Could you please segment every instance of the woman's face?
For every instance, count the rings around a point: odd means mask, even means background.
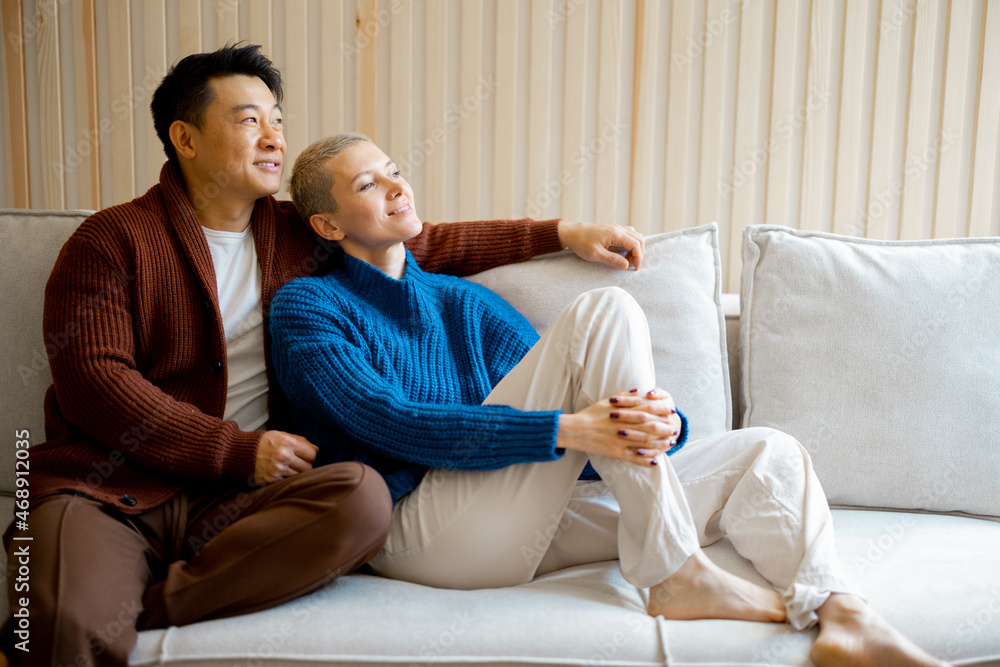
[[[332,217],[334,225],[344,237],[337,239],[345,250],[356,249],[380,250],[403,242],[420,233],[422,224],[415,211],[412,191],[408,183],[402,178],[393,161],[373,143],[365,141],[349,147],[331,159],[329,167],[334,173],[332,192],[339,209]]]

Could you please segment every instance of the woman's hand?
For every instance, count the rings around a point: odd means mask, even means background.
[[[680,430],[680,419],[673,407],[669,394],[660,390],[654,390],[648,394],[641,396],[636,392],[625,393],[600,401],[574,414],[564,414],[560,418],[556,447],[578,450],[624,460],[641,465],[656,465],[655,457],[674,445]]]
[[[558,235],[563,246],[572,250],[576,255],[588,261],[604,263],[617,269],[626,270],[630,267],[640,269],[644,248],[644,241],[642,235],[632,227],[625,227],[616,225],[572,222],[563,220],[558,223]],[[623,256],[611,250],[612,247],[621,249],[627,253]]]

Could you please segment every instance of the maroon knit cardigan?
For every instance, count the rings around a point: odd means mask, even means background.
[[[53,380],[45,398],[46,442],[31,448],[32,496],[67,490],[81,492],[133,515],[162,504],[188,484],[243,488],[253,481],[257,445],[262,431],[242,432],[233,421],[223,421],[227,389],[226,347],[211,253],[177,169],[168,163],[162,170],[159,183],[135,200],[96,213],[84,221],[63,247],[45,289],[44,328]],[[425,270],[464,275],[560,249],[556,221],[519,220],[430,225],[406,245]],[[265,349],[269,354],[268,307],[277,289],[290,279],[316,271],[330,253],[318,243],[291,204],[268,197],[257,200],[251,220],[262,276]],[[271,429],[286,425],[287,411],[279,392],[271,392]],[[267,374],[272,387],[278,387],[268,359]]]

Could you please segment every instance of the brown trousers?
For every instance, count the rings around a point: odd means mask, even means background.
[[[223,494],[203,487],[184,491],[164,505],[139,515],[127,516],[93,499],[73,494],[54,494],[35,501],[28,519],[29,530],[15,533],[20,537],[31,536],[31,541],[14,541],[12,528],[3,536],[8,554],[8,590],[12,613],[20,608],[19,599],[29,596],[29,652],[18,649],[20,618],[9,617],[1,634],[11,665],[73,666],[126,665],[140,630],[227,617],[269,608],[316,589],[367,562],[383,545],[391,524],[392,503],[384,481],[374,470],[356,462],[323,466],[259,489],[232,490]],[[30,593],[17,592],[18,548],[30,548]]]

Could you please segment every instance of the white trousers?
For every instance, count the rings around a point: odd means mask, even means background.
[[[645,589],[666,580],[699,548],[728,536],[734,546],[782,595],[791,625],[803,629],[816,621],[815,611],[832,592],[857,593],[845,578],[834,551],[832,517],[807,453],[793,437],[770,429],[744,429],[689,442],[671,457],[658,456],[659,466],[646,466],[596,455],[589,457],[602,482],[577,482],[588,454],[571,450],[553,462],[519,464],[492,471],[431,470],[416,489],[398,501],[387,544],[369,565],[384,576],[442,588],[466,589],[500,587],[525,583],[539,574],[583,563],[619,558],[623,575],[631,584]],[[560,410],[571,414],[609,396],[635,388],[643,392],[656,386],[646,317],[631,296],[616,287],[585,292],[564,311],[519,364],[494,389],[485,402],[530,410]]]

